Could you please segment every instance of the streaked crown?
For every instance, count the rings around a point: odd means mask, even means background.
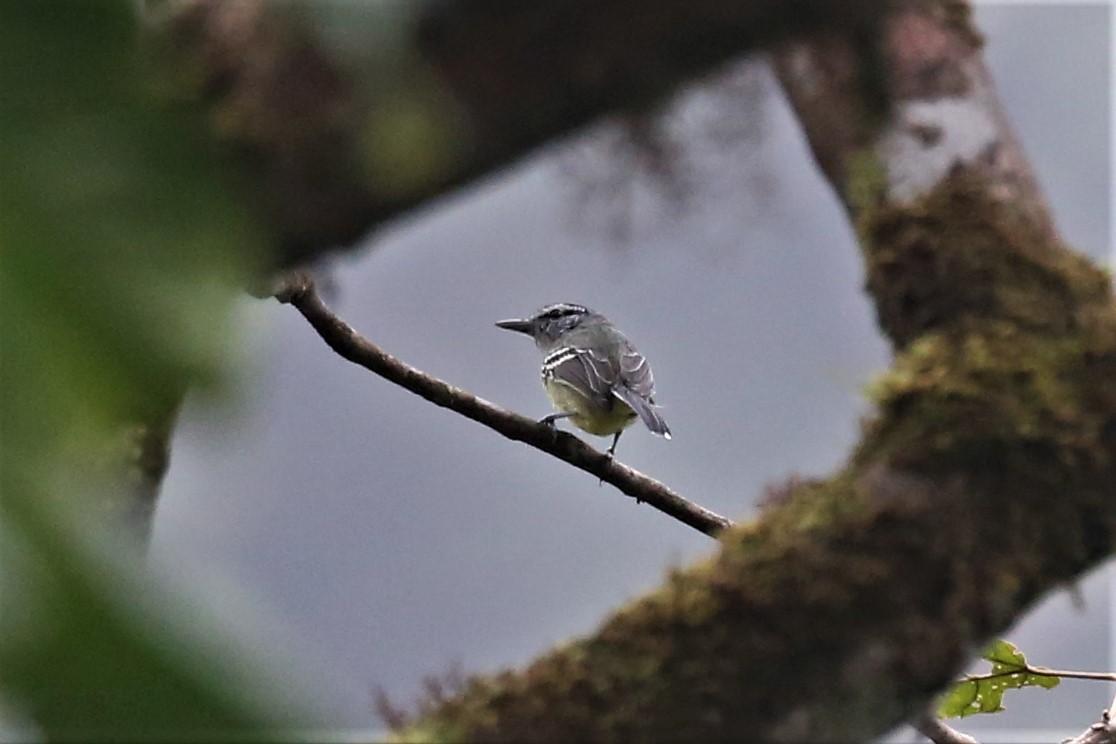
[[[555,303],[541,308],[532,318],[532,320],[541,321],[548,321],[571,317],[595,314],[592,310],[580,305],[569,303]]]
[[[583,324],[588,319],[604,319],[593,311],[581,305],[569,303],[556,303],[542,308],[531,318],[536,342],[545,347],[555,342],[559,337]]]
[[[572,303],[555,303],[542,308],[529,318],[521,320],[498,321],[497,326],[532,336],[540,348],[546,349],[550,347],[564,334],[588,322],[608,323],[604,317],[584,306]]]

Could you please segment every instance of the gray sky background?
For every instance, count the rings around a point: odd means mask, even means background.
[[[660,582],[665,570],[711,552],[709,539],[569,467],[402,391],[333,355],[292,308],[245,299],[239,372],[229,401],[191,396],[183,413],[155,529],[153,559],[160,570],[207,593],[216,581],[268,629],[255,637],[266,653],[292,658],[338,728],[377,726],[369,691],[377,684],[402,701],[418,693],[421,677],[459,662],[471,672],[522,663],[557,642],[591,630],[609,611]],[[523,414],[541,417],[550,411],[538,380],[538,354],[528,339],[496,329],[492,322],[556,301],[581,301],[611,317],[650,359],[674,439],[668,443],[635,426],[621,439],[619,458],[712,509],[741,520],[752,514],[765,484],[790,475],[825,475],[843,462],[867,407],[860,390],[889,360],[862,287],[862,269],[849,225],[810,160],[794,121],[773,89],[746,110],[763,135],[732,151],[697,157],[703,198],[680,216],[642,192],[629,242],[610,239],[601,208],[578,208],[580,183],[567,175],[569,142],[372,235],[367,250],[336,262],[334,308],[359,331],[405,361]],[[987,55],[1004,101],[1055,209],[1064,236],[1080,250],[1103,260],[1110,250],[1111,8],[1105,5],[998,5],[980,7],[977,21],[988,37]],[[1085,582],[1086,608],[1081,612],[1060,592],[1010,634],[1036,664],[1101,670],[1112,666],[1107,575]],[[1082,729],[1107,704],[1109,693],[1101,683],[1067,685],[1056,690],[1009,695],[1007,712],[981,724]]]

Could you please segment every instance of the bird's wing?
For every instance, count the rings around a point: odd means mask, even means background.
[[[583,349],[571,346],[559,349],[549,354],[543,361],[543,375],[556,381],[570,386],[603,403],[609,400],[612,389],[617,377],[615,369],[607,356],[596,353],[590,349]]]
[[[649,365],[646,360],[631,343],[625,340],[621,347],[621,352],[619,358],[619,380],[628,388],[646,400],[652,401],[654,390],[654,379]]]
[[[645,359],[631,343],[626,340],[621,344],[621,351],[619,359],[619,384],[613,388],[613,394],[629,405],[651,431],[668,439],[672,436],[669,429],[653,400],[654,380],[650,367]]]

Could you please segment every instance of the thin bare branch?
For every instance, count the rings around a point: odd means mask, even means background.
[[[313,280],[308,272],[300,271],[290,275],[275,296],[280,302],[293,305],[310,323],[326,343],[342,357],[365,368],[437,405],[447,408],[482,424],[511,439],[522,442],[564,461],[613,485],[626,494],[712,537],[734,524],[731,520],[687,500],[663,484],[623,464],[586,444],[577,437],[502,408],[469,392],[429,375],[395,358],[364,338],[326,307],[316,292]]]
[[[1062,742],[1062,744],[1116,744],[1116,724],[1113,720],[1113,710],[1116,706],[1116,698],[1114,698],[1109,708],[1102,712],[1100,721],[1091,725],[1088,729],[1077,736]]]
[[[1029,674],[1074,679],[1106,681],[1116,681],[1116,673],[1110,672],[1088,672],[1068,670],[1058,670],[1028,665],[1000,672],[970,675],[965,675],[961,681],[983,681],[1020,674]]]
[[[980,744],[978,740],[971,736],[958,731],[947,725],[944,721],[929,714],[925,714],[911,721],[912,727],[935,744]]]

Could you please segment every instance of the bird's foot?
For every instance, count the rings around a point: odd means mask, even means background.
[[[556,428],[556,421],[567,418],[575,414],[568,412],[559,412],[546,416],[538,422],[552,428]]]
[[[615,448],[616,442],[614,441],[612,446],[605,452],[605,457],[610,465],[615,459]],[[599,479],[598,485],[599,487],[603,485],[603,477]]]

